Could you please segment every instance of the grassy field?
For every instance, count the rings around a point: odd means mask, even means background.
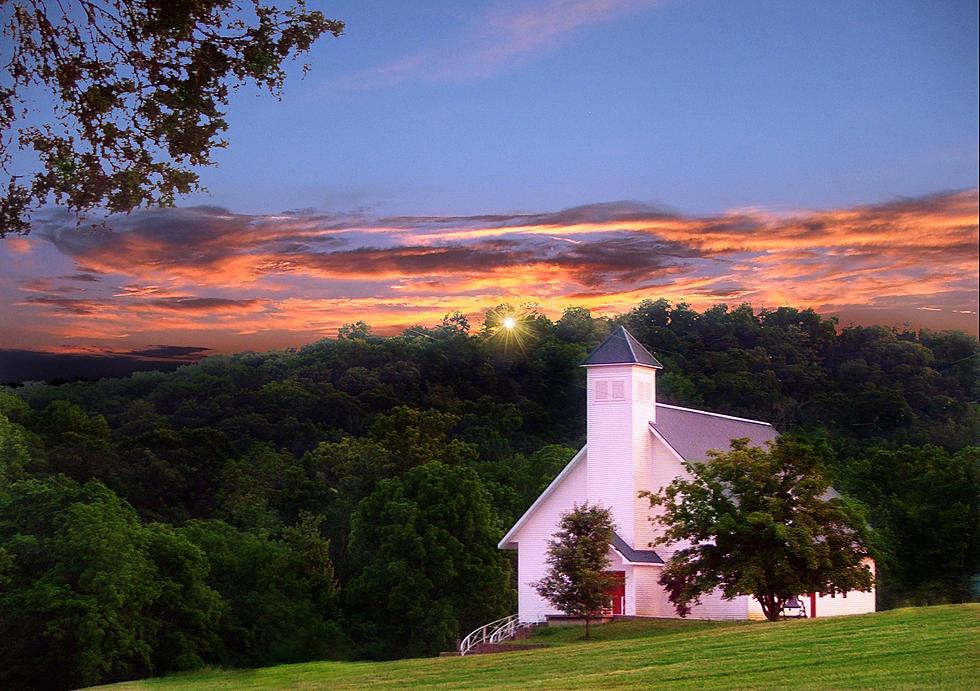
[[[662,621],[614,623],[595,628],[592,641],[581,640],[582,629],[544,629],[528,642],[549,644],[549,648],[514,653],[456,658],[418,659],[381,663],[321,662],[236,671],[210,671],[115,685],[112,689],[247,689],[270,688],[313,689],[440,687],[449,688],[551,688],[560,689],[654,685],[683,689],[816,688],[980,688],[980,604],[908,609],[842,618],[749,623]]]

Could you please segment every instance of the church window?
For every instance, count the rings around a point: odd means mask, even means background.
[[[621,400],[625,398],[625,390],[624,381],[620,380],[612,380],[612,399],[617,400]]]

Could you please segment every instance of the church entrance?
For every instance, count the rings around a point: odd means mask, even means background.
[[[615,615],[622,615],[625,610],[625,572],[621,571],[612,571],[607,574],[612,577],[613,582],[606,592],[609,599],[609,603],[603,612]]]

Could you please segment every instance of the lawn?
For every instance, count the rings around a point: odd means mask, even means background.
[[[594,628],[593,640],[581,640],[582,629],[545,629],[528,642],[549,644],[549,648],[507,654],[370,663],[318,662],[248,670],[202,672],[117,685],[112,689],[241,689],[274,688],[313,689],[438,687],[453,688],[580,688],[664,685],[680,689],[819,688],[980,688],[980,604],[905,609],[850,617],[788,621],[776,623],[657,621],[618,622]]]

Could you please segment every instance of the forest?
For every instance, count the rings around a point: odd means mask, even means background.
[[[212,356],[169,373],[143,372],[124,378],[0,388],[0,641],[0,686],[63,688],[214,666],[245,667],[318,659],[385,659],[438,654],[471,629],[513,611],[515,577],[511,555],[496,549],[498,539],[585,442],[584,356],[616,325],[625,325],[665,366],[657,375],[658,401],[772,422],[779,431],[824,446],[835,488],[861,506],[874,534],[880,608],[977,600],[980,558],[980,342],[965,333],[841,325],[810,310],[716,306],[701,312],[683,304],[651,299],[614,318],[595,318],[585,308],[569,308],[554,322],[534,307],[524,307],[514,333],[499,327],[507,306],[490,311],[474,329],[459,313],[393,337],[376,337],[364,322],[344,326],[338,337],[283,351]]]

